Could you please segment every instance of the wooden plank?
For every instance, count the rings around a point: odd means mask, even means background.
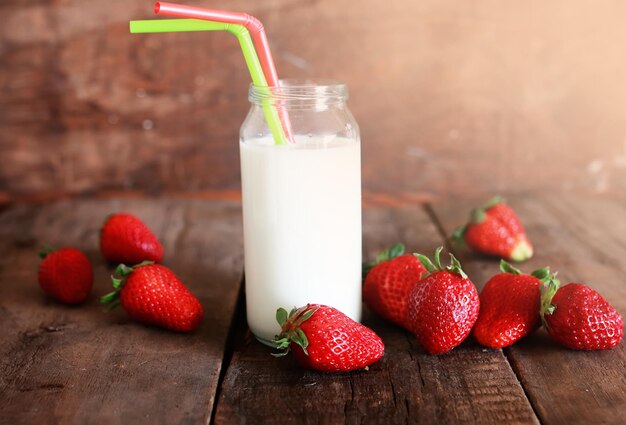
[[[467,343],[447,355],[429,357],[418,345],[412,335],[379,319],[366,310],[364,322],[378,333],[386,344],[386,356],[367,371],[339,374],[326,374],[305,370],[297,366],[293,358],[272,358],[269,349],[256,342],[247,330],[243,318],[232,360],[226,372],[217,406],[215,424],[246,423],[257,424],[281,422],[285,424],[370,423],[390,424],[411,423],[453,424],[460,423],[537,423],[536,418],[512,370],[501,352],[483,350],[472,342]],[[393,243],[404,240],[409,250],[432,252],[442,239],[423,209],[414,207],[391,209],[372,208],[364,211],[365,246],[368,257]]]
[[[362,129],[364,188],[374,192],[408,192],[446,197],[513,188],[520,191],[625,191],[626,85],[621,83],[626,72],[624,49],[626,4],[620,0],[601,3],[587,1],[515,2],[432,0],[361,0],[355,9],[353,0],[316,1],[272,0],[262,2],[213,0],[190,3],[245,11],[263,20],[281,78],[334,78],[348,82],[351,108]],[[0,27],[0,191],[9,199],[52,193],[71,194],[132,187],[145,193],[231,189],[239,186],[237,141],[239,128],[249,107],[246,94],[250,79],[235,37],[224,33],[129,35],[128,19],[155,19],[149,0],[86,1],[77,0],[0,0],[3,23]],[[536,167],[541,158],[560,158],[548,167]]]
[[[535,258],[519,266],[527,272],[546,265],[557,271],[563,284],[574,281],[585,283],[599,291],[622,315],[626,317],[626,288],[623,277],[626,270],[626,199],[582,198],[521,198],[512,200],[511,204],[518,212],[536,249]],[[606,424],[624,423],[626,419],[626,349],[624,343],[612,350],[600,352],[578,352],[562,348],[550,340],[545,330],[541,330],[505,351],[542,423],[555,424],[589,423]],[[456,202],[433,207],[447,235],[451,233],[455,226],[462,224],[473,202]],[[497,261],[467,253],[459,253],[468,272],[481,287],[497,270]]]
[[[227,202],[211,203],[187,200],[66,201],[42,207],[15,207],[0,215],[0,375],[0,415],[2,423],[147,423],[198,423],[207,421],[211,413],[226,341],[240,286],[242,258],[240,204]],[[106,314],[95,298],[110,290],[109,276],[112,268],[105,265],[97,249],[98,230],[105,216],[114,211],[129,211],[144,219],[164,243],[167,265],[171,267],[199,298],[206,310],[202,326],[193,334],[177,334],[131,322],[122,310]],[[36,273],[38,265],[37,248],[43,241],[58,246],[73,245],[85,250],[94,265],[95,275],[94,293],[85,305],[77,307],[66,307],[46,299],[38,287]]]

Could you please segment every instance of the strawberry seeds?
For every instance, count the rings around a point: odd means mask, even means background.
[[[398,244],[380,253],[374,261],[364,263],[363,301],[375,314],[412,333],[427,353],[435,355],[446,353],[460,345],[471,333],[479,344],[495,349],[511,346],[544,326],[552,340],[573,350],[598,350],[614,348],[622,341],[624,330],[623,318],[598,292],[580,282],[563,285],[546,266],[527,275],[504,260],[523,261],[533,256],[533,248],[516,213],[498,197],[471,212],[470,222],[455,232],[454,238],[476,252],[501,258],[500,271],[487,282],[480,294],[454,255],[450,254],[450,265],[443,266],[440,258],[443,247],[438,247],[432,260],[421,254],[405,254],[404,245]],[[163,247],[154,233],[138,217],[123,213],[109,216],[100,231],[100,248],[105,260],[138,265],[119,264],[112,280],[114,291],[99,300],[111,307],[121,305],[133,320],[179,332],[191,332],[200,325],[204,312],[200,302],[170,269],[157,263],[163,259]],[[279,356],[292,352],[301,366],[324,372],[344,372],[367,368],[382,358],[385,349],[382,339],[373,331],[329,305],[307,304],[288,313],[280,307],[275,314],[281,331],[273,342],[281,352]],[[45,294],[62,303],[77,304],[85,302],[93,287],[93,268],[88,258],[79,250],[70,247],[57,250],[47,249],[39,268],[39,282]]]

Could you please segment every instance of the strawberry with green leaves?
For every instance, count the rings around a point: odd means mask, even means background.
[[[356,322],[338,310],[328,306],[316,304],[308,304],[301,308],[294,308],[288,315],[286,310],[282,308],[277,309],[276,317],[282,331],[276,338],[275,343],[278,349],[283,350],[279,355],[286,355],[289,351],[293,352],[298,362],[304,367],[325,372],[343,372],[366,368],[381,358],[384,353],[384,345],[380,337],[370,329]]]
[[[145,262],[133,267],[128,267],[122,264],[116,269],[116,273],[121,279],[113,277],[112,280],[115,291],[102,297],[100,301],[104,304],[109,304],[111,309],[120,304],[132,319],[145,324],[158,326],[167,329],[180,332],[190,332],[198,327],[203,317],[203,308],[199,301],[187,288],[170,269],[162,265]]]
[[[461,264],[451,253],[451,265],[444,268],[441,264],[440,255],[443,247],[439,247],[435,252],[434,264],[425,255],[415,254],[427,270],[427,274],[423,276],[420,282],[411,291],[409,295],[407,314],[407,321],[418,342],[431,354],[440,354],[448,352],[463,342],[469,334],[478,317],[480,306],[479,296],[475,286],[462,269]]]
[[[485,285],[480,294],[480,312],[473,330],[474,338],[482,345],[492,348],[503,348],[511,345],[533,332],[540,326],[539,308],[542,282],[554,278],[547,267],[533,271],[530,275],[523,273],[502,259],[499,266],[502,272],[492,277]]]
[[[408,295],[413,287],[419,283],[422,273],[427,272],[417,257],[411,254],[404,254],[404,245],[398,244],[378,254],[376,260],[365,265],[370,268],[365,279],[363,290],[363,300],[370,309],[382,317],[408,330],[406,315]]]
[[[109,216],[105,222],[100,232],[100,248],[103,255],[107,261],[114,263],[120,263],[135,264],[146,261],[160,262],[163,258],[163,247],[158,239],[145,223],[135,216],[127,213],[117,213]]]
[[[38,275],[38,281],[43,291],[48,295],[56,300],[66,304],[76,304],[85,301],[91,290],[93,285],[93,269],[91,263],[84,253],[75,248],[66,248],[55,250],[49,247],[44,247],[44,249],[39,255],[43,259],[39,266]]]
[[[568,348],[576,350],[598,350],[614,348],[619,344],[623,336],[624,330],[623,318],[596,290],[579,283],[570,283],[561,287],[559,281],[555,278],[550,280],[542,287],[541,308],[541,316],[548,333],[553,340]]]
[[[512,208],[500,197],[494,197],[482,206],[471,211],[469,223],[459,228],[454,232],[453,239],[460,243],[464,243],[473,251],[518,262],[525,261],[533,256],[533,247],[526,234],[523,226],[518,216]]]

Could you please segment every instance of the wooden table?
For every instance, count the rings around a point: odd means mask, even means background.
[[[366,312],[364,322],[382,336],[387,348],[384,358],[368,370],[342,374],[323,374],[300,369],[292,358],[273,358],[268,349],[255,341],[246,328],[242,279],[242,236],[239,202],[174,199],[70,200],[42,206],[16,206],[0,212],[0,423],[153,424],[201,423],[280,424],[356,423],[465,423],[626,424],[626,344],[605,352],[576,352],[559,347],[541,330],[512,348],[501,350],[484,349],[470,339],[447,355],[427,356],[410,334]],[[517,198],[511,202],[518,210],[536,247],[536,258],[521,266],[526,271],[549,264],[566,281],[583,281],[597,289],[622,313],[626,315],[626,199],[578,198],[557,199]],[[104,263],[97,249],[98,229],[106,215],[114,211],[130,211],[145,219],[165,243],[166,263],[186,282],[206,307],[202,328],[190,335],[175,334],[131,322],[123,311],[104,313],[95,298],[110,290],[109,275],[113,269]],[[411,250],[430,254],[465,217],[472,202],[462,201],[443,204],[417,204],[392,200],[385,205],[368,205],[364,211],[364,243],[367,256],[400,240]],[[74,245],[86,251],[95,268],[94,294],[84,306],[68,307],[49,301],[37,286],[38,246],[45,241],[55,246]],[[497,269],[496,261],[457,251],[470,276],[480,288]]]

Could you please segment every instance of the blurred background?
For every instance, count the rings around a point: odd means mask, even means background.
[[[366,198],[440,199],[462,196],[537,193],[626,193],[626,2],[616,1],[557,0],[553,1],[353,0],[185,0],[186,4],[242,11],[255,15],[264,22],[280,77],[329,77],[347,82],[350,92],[349,106],[361,126],[363,187]],[[148,196],[174,193],[192,196],[239,198],[238,130],[249,108],[247,93],[249,78],[236,38],[226,33],[129,35],[129,19],[153,19],[152,0],[2,0],[0,35],[0,203],[128,193]]]

